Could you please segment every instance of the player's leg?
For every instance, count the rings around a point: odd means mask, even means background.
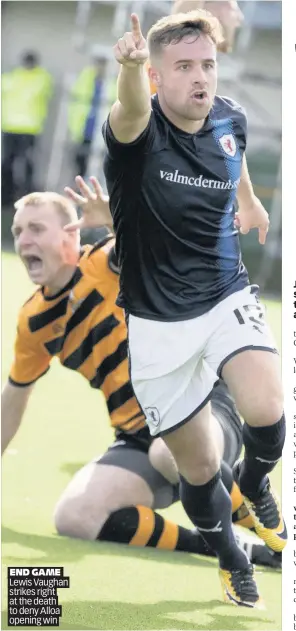
[[[3,206],[12,204],[15,200],[17,191],[16,190],[14,178],[14,170],[16,155],[16,134],[4,133],[2,135],[2,145],[1,170],[2,202]]]
[[[232,528],[231,513],[231,501],[228,493],[222,482],[216,455],[213,448],[212,416],[207,406],[187,423],[173,432],[165,435],[164,439],[175,457],[180,473],[180,498],[186,512],[204,539],[208,547],[212,549],[218,557],[220,568],[220,575],[224,597],[227,602],[261,608],[261,603],[254,577],[254,570],[246,553],[238,544]],[[196,459],[199,464],[197,471],[193,463]]]
[[[221,477],[223,483],[230,495],[232,504],[232,523],[248,529],[254,529],[253,521],[244,503],[244,499],[238,486],[233,477],[232,468],[235,463],[241,454],[243,443],[243,425],[234,402],[225,383],[220,379],[212,391],[211,401],[212,413],[212,435],[217,444],[221,458]],[[176,463],[170,451],[162,438],[157,438],[153,440],[149,450],[149,458],[153,467],[175,486],[175,498],[179,500],[178,493],[178,489],[179,475]]]
[[[238,543],[246,552],[252,563],[259,565],[267,566],[280,569],[282,564],[281,553],[277,553],[272,550],[257,537],[250,536],[246,530],[254,530],[254,525],[253,520],[244,502],[244,499],[237,484],[233,478],[232,467],[241,454],[243,442],[243,425],[232,397],[225,383],[221,379],[213,391],[211,400],[212,406],[212,413],[219,424],[223,433],[224,442],[223,459],[221,468],[222,478],[223,482],[230,494],[232,502],[232,520],[235,530],[235,536]],[[236,528],[240,526],[243,528]]]
[[[236,517],[235,521],[237,520],[239,511],[243,504],[243,497],[237,485],[234,481],[231,467],[237,458],[241,451],[242,439],[242,426],[239,418],[240,432],[236,429],[234,430],[226,414],[225,408],[221,408],[220,402],[222,398],[225,398],[224,391],[221,396],[217,394],[221,387],[219,383],[219,387],[214,389],[217,393],[212,399],[212,407],[211,430],[212,440],[216,442],[221,462],[221,478],[224,485],[230,495],[232,503],[232,514]],[[159,437],[154,439],[149,449],[149,459],[153,468],[169,481],[174,487],[174,501],[180,500],[179,487],[180,479],[176,462],[172,454],[163,439]],[[244,509],[244,516],[248,515],[247,509]],[[248,526],[252,527],[253,524],[251,520]],[[247,518],[243,525],[247,527]],[[223,385],[223,391],[227,388]]]
[[[35,184],[36,176],[35,178],[36,164],[35,158],[36,154],[36,146],[37,136],[30,134],[23,134],[20,138],[20,147],[22,158],[23,163],[22,176],[23,179],[22,184],[22,191],[26,194],[31,193],[35,188]]]
[[[234,480],[232,468],[242,453],[243,441],[243,424],[241,420],[235,403],[225,383],[220,379],[213,391],[211,400],[212,408],[212,413],[220,427],[223,437],[223,451],[221,467],[222,481],[230,494],[232,502],[232,520],[233,524],[250,530],[254,530],[254,523],[244,502],[243,496],[236,481]],[[242,536],[242,543],[244,541]]]
[[[127,505],[133,505],[134,502],[148,506],[152,506],[153,496],[147,484],[135,474],[108,464],[102,464],[98,461],[92,461],[79,470],[74,476],[63,492],[55,508],[54,517],[55,525],[58,533],[65,536],[91,540],[96,540],[102,528],[112,512],[120,509]]]
[[[194,532],[165,519],[153,509],[164,508],[175,502],[175,487],[151,466],[147,452],[137,447],[137,438],[121,434],[109,450],[98,460],[90,463],[77,472],[63,493],[55,509],[55,522],[57,530],[61,535],[91,540],[102,540],[138,546],[154,547],[160,549],[184,551],[194,553],[202,553],[203,549],[198,535]]]
[[[237,485],[234,481],[232,471],[232,466],[240,454],[242,449],[242,425],[233,401],[224,383],[220,380],[219,384],[213,390],[211,399],[212,411],[212,438],[216,442],[221,461],[221,472],[222,482],[231,496],[232,506],[232,513],[235,518],[233,521],[242,520],[240,524],[248,528],[253,526],[252,520],[248,520],[248,512],[246,508],[242,509],[243,501],[242,495]],[[152,443],[149,450],[149,458],[152,466],[174,485],[176,485],[176,498],[177,496],[177,484],[179,480],[179,475],[176,463],[171,453],[162,438],[155,438]]]
[[[260,606],[260,601],[253,575],[253,569],[246,554],[237,545],[232,528],[231,513],[231,500],[221,480],[219,450],[213,435],[211,409],[208,403],[216,376],[201,357],[204,345],[208,335],[206,317],[201,318],[198,323],[190,321],[169,323],[155,322],[129,316],[128,329],[131,379],[136,396],[146,415],[151,435],[161,435],[174,457],[180,476],[180,498],[187,514],[202,535],[209,547],[213,549],[219,560],[224,593],[229,601],[252,606]],[[192,344],[196,341],[196,349]]]
[[[286,546],[287,534],[278,499],[270,486],[268,475],[274,468],[281,458],[285,435],[285,420],[281,390],[279,360],[277,356],[261,351],[246,351],[231,359],[224,369],[225,378],[235,397],[239,408],[244,415],[245,421],[243,432],[245,451],[243,460],[234,467],[234,473],[245,500],[246,505],[253,519],[256,532],[273,550],[279,552]],[[247,401],[247,398],[235,376],[239,371],[245,382],[245,388],[252,392],[259,380],[260,385],[257,401]],[[262,401],[266,397],[265,403]]]
[[[88,164],[91,148],[91,142],[85,138],[80,144],[76,146],[75,155],[76,173],[84,178],[87,171]]]
[[[280,374],[280,365],[272,336],[265,322],[263,309],[250,287],[230,297],[213,310],[213,334],[210,340],[207,359],[223,378],[227,384],[245,421],[243,428],[243,435],[245,454],[242,462],[234,471],[241,490],[245,498],[245,503],[252,517],[257,534],[275,551],[279,552],[284,548],[287,536],[278,501],[269,484],[268,473],[272,471],[281,457],[285,435],[285,419],[283,411],[283,398]]]
[[[275,553],[256,537],[249,535],[246,529],[254,530],[253,521],[244,503],[243,497],[237,484],[233,478],[232,467],[241,453],[242,447],[242,424],[233,400],[224,382],[221,379],[213,391],[211,399],[213,421],[212,434],[218,445],[219,451],[223,459],[221,465],[221,473],[222,481],[230,495],[232,503],[232,521],[235,525],[235,537],[238,544],[247,554],[252,563],[278,569],[281,568],[281,554]],[[175,490],[174,495],[175,502],[179,499],[179,491],[178,487],[179,475],[175,461],[171,453],[162,438],[156,438],[152,443],[149,450],[149,459],[154,468],[173,484]],[[196,530],[199,541],[195,541],[195,549],[198,554],[210,556],[215,556],[214,552],[208,547],[203,539]],[[245,530],[236,527],[241,525]],[[192,552],[191,547],[188,551]]]
[[[243,440],[242,434],[243,426],[233,399],[230,394],[226,384],[220,379],[213,389],[211,400],[212,410],[212,414],[216,420],[216,424],[219,426],[223,441],[222,460],[221,468],[222,480],[231,497],[232,505],[232,522],[248,528],[253,528],[253,522],[244,504],[243,497],[238,486],[233,477],[232,468],[242,452]]]

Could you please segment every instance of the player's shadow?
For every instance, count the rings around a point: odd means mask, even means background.
[[[30,563],[37,563],[48,562],[52,564],[64,565],[68,562],[76,562],[89,555],[93,556],[94,554],[111,556],[126,557],[163,563],[170,563],[175,565],[205,567],[211,567],[216,564],[215,559],[207,559],[204,557],[183,552],[175,551],[158,550],[151,548],[141,548],[108,542],[100,542],[96,541],[92,542],[58,536],[59,535],[48,536],[24,533],[2,526],[2,545],[6,543],[19,545],[41,553],[38,557],[34,555],[30,560]],[[6,555],[2,547],[2,561],[8,565],[17,562],[26,564],[28,561],[28,556],[21,557],[20,555]]]
[[[60,623],[60,629],[94,629],[98,631],[110,630],[115,631],[123,630],[152,631],[162,630],[223,631],[227,631],[234,628],[238,631],[246,631],[251,628],[255,629],[264,624],[270,624],[275,621],[266,617],[266,612],[259,612],[250,609],[240,608],[234,613],[233,606],[224,604],[219,600],[205,601],[166,601],[146,603],[147,604],[122,602],[116,601],[100,602],[100,588],[98,584],[98,601],[67,602],[63,603],[63,613]],[[187,613],[192,614],[186,622]]]

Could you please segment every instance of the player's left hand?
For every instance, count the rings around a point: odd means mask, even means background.
[[[235,215],[234,226],[239,229],[240,233],[246,235],[252,228],[258,228],[259,234],[259,244],[264,245],[265,243],[270,223],[268,214],[259,199],[255,197],[251,205],[240,206],[238,211]]]
[[[72,199],[75,203],[81,207],[82,213],[82,217],[76,222],[69,224],[64,227],[65,231],[70,232],[80,229],[100,227],[106,225],[112,228],[112,218],[109,205],[109,197],[103,194],[103,190],[98,181],[95,177],[89,177],[90,181],[93,187],[93,190],[89,187],[81,176],[76,176],[75,181],[81,194],[76,193],[71,187],[65,187],[64,190],[67,196]]]

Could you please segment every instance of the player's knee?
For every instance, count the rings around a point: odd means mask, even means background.
[[[218,456],[213,454],[205,454],[202,459],[200,459],[197,461],[184,461],[184,463],[181,463],[179,467],[180,474],[192,485],[201,485],[205,484],[211,480],[215,475],[219,469],[220,465],[220,461]]]
[[[271,397],[271,399],[265,410],[266,414],[265,415],[265,422],[264,424],[268,425],[272,425],[278,422],[281,418],[283,414],[284,404],[283,398],[280,394],[277,396]]]
[[[61,535],[73,538],[77,538],[87,540],[95,540],[99,533],[108,516],[108,512],[102,510],[100,515],[97,509],[94,515],[90,505],[86,505],[77,498],[62,498],[56,506],[54,513],[54,521],[57,532]]]
[[[256,426],[267,426],[272,425],[279,421],[283,414],[283,397],[281,393],[274,392],[274,393],[271,392],[268,396],[258,400],[250,411],[250,413],[245,415],[245,421],[250,424]]]

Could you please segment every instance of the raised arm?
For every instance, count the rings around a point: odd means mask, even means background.
[[[64,229],[68,232],[72,232],[78,229],[88,229],[98,227],[106,226],[109,230],[113,231],[113,223],[109,205],[109,197],[104,194],[101,186],[97,179],[93,176],[89,178],[92,185],[92,189],[87,185],[85,181],[80,175],[75,178],[76,183],[82,194],[77,193],[71,187],[65,187],[64,191],[71,200],[76,204],[80,206],[82,213],[82,217],[77,221],[71,224],[68,224]]]
[[[147,126],[151,113],[151,106],[150,85],[146,65],[149,55],[147,44],[142,34],[139,18],[136,14],[132,14],[131,19],[131,31],[125,33],[123,37],[119,39],[114,49],[115,58],[121,66],[118,78],[117,91],[117,100],[112,107],[109,120],[111,129],[116,139],[120,142],[125,143],[129,143],[137,139]]]
[[[20,425],[30,395],[34,384],[24,387],[15,386],[8,381],[5,385],[2,392],[1,409],[1,451],[2,455],[15,435]]]

